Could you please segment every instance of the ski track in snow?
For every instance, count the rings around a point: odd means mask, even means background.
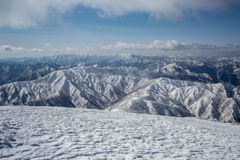
[[[240,159],[240,126],[215,122],[194,118],[183,118],[154,115],[129,113],[118,111],[113,112],[107,111],[84,109],[79,108],[77,109],[54,107],[2,106],[0,108],[0,159],[96,159],[212,159]]]

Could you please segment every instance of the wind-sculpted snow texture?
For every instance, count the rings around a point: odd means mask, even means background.
[[[83,55],[60,55],[52,57],[46,57],[38,59],[30,59],[19,62],[2,62],[1,71],[3,85],[0,86],[0,105],[59,106],[77,108],[83,108],[113,110],[122,110],[128,112],[132,112],[154,114],[187,117],[200,117],[214,119],[221,121],[240,121],[240,89],[238,86],[238,78],[240,74],[239,67],[240,58],[214,58],[216,59],[198,58],[168,57],[158,57],[127,55],[101,56],[91,55],[85,54]]]
[[[240,127],[236,125],[220,123],[194,118],[183,118],[163,116],[159,116],[119,112],[110,112],[98,110],[80,109],[82,108],[75,109],[59,107],[40,107],[18,106],[2,106],[0,109],[0,160],[19,159],[208,159],[215,160],[224,159],[228,160],[240,158]]]

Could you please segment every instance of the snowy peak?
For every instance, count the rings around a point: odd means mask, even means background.
[[[56,71],[44,77],[34,81],[24,82],[17,82],[8,84],[0,87],[1,105],[39,105],[60,106],[71,107],[92,108],[96,108],[100,109],[105,107],[108,104],[120,98],[126,94],[116,87],[101,80],[97,77],[76,71],[71,70],[69,71]],[[63,104],[62,105],[62,101],[57,102],[63,98],[69,103]]]
[[[240,85],[239,77],[240,77],[239,63],[240,59],[235,59],[233,64],[231,64],[231,58],[223,58],[209,59],[205,58],[144,56],[128,55],[124,54],[111,56],[100,56],[88,54],[80,55],[59,55],[52,57],[45,57],[38,59],[25,59],[20,63],[0,62],[0,105],[19,105],[42,106],[56,106],[113,110],[123,110],[127,112],[132,112],[176,116],[184,117],[189,116],[200,117],[222,121],[240,121],[240,93],[238,85]]]
[[[220,121],[234,121],[236,117],[235,110],[240,111],[238,107],[233,98],[228,98],[225,88],[222,84],[210,84],[196,83],[184,81],[178,81],[170,79],[164,78],[159,78],[161,79],[152,80],[150,84],[145,87],[139,89],[135,92],[129,94],[117,102],[111,105],[106,109],[111,110],[123,110],[129,112],[156,114],[172,116],[182,116],[180,117],[190,116],[216,119]]]
[[[39,62],[42,62],[50,64],[55,64],[69,68],[76,67],[77,65],[86,66],[97,66],[102,68],[105,67],[129,67],[152,72],[158,73],[158,77],[167,77],[175,79],[187,80],[203,82],[218,83],[220,82],[227,83],[237,86],[240,85],[240,79],[239,81],[240,73],[239,69],[240,65],[240,59],[236,57],[237,58],[228,58],[224,57],[208,59],[210,58],[183,57],[176,56],[174,57],[144,56],[129,54],[123,54],[107,56],[100,56],[89,54],[81,54],[77,55],[71,54],[63,54],[50,57],[36,58],[22,60],[20,64],[29,64],[33,65]]]
[[[49,64],[40,62],[33,65],[27,65],[19,63],[14,63],[0,62],[0,85],[6,84],[6,83],[19,81],[34,80],[43,77],[48,74],[54,71],[59,69],[59,66],[54,64]]]

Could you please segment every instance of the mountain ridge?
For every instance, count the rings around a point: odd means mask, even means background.
[[[193,58],[185,59],[182,57],[149,57],[130,55],[98,56],[97,55],[60,55],[51,57],[49,61],[46,57],[42,59],[46,61],[29,64],[17,63],[0,62],[1,71],[0,74],[4,75],[8,74],[0,87],[0,105],[19,105],[42,106],[58,106],[76,108],[83,108],[109,110],[122,110],[127,112],[131,112],[186,117],[200,117],[210,119],[216,119],[220,121],[240,121],[240,89],[238,86],[238,74],[233,73],[238,73],[238,59],[235,59],[235,65],[229,65],[231,58],[218,58],[213,60]],[[232,79],[221,79],[221,74],[234,75]],[[71,62],[76,62],[76,64],[68,64]],[[80,62],[75,58],[80,57]],[[56,64],[50,62],[56,60]],[[59,66],[57,63],[63,63]],[[14,74],[18,71],[18,74]]]

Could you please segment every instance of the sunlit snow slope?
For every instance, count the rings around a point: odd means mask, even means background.
[[[18,62],[0,62],[0,106],[13,105],[44,106],[58,106],[76,108],[83,108],[109,110],[120,110],[129,112],[155,114],[185,117],[193,117],[212,118],[221,121],[240,121],[240,81],[238,80],[240,76],[240,58],[210,58],[176,57],[140,56],[123,54],[107,56],[99,56],[88,54],[81,55],[61,55],[32,59],[25,59]]]
[[[59,107],[40,107],[18,106],[0,106],[0,159],[4,160],[13,159],[86,159],[90,158],[93,159],[209,159],[213,160],[224,159],[240,159],[240,127],[236,125],[220,123],[193,118],[183,118],[164,116],[158,116],[143,114],[139,114],[120,112],[111,112],[107,111],[83,109],[81,108],[75,109]]]
[[[193,116],[208,118],[215,118],[221,121],[234,121],[236,116],[238,118],[239,108],[235,102],[232,98],[228,98],[225,88],[221,83],[217,84],[208,84],[192,82],[176,80],[165,78],[160,78],[158,79],[150,80],[147,85],[138,89],[134,92],[128,95],[114,103],[110,105],[107,109],[112,110],[119,109],[132,112],[143,113],[157,114],[161,115],[180,116],[180,117]]]
[[[220,83],[205,83],[176,80],[165,78],[153,78],[154,74],[135,69],[125,67],[111,68],[86,67],[79,66],[71,69],[55,71],[42,78],[32,81],[15,82],[0,86],[0,105],[19,105],[42,106],[59,106],[79,108],[102,109],[111,110],[120,109],[129,112],[133,112],[154,114],[176,116],[184,117],[189,116],[208,118],[213,118],[222,121],[240,121],[239,106],[236,100],[238,96],[229,96],[229,91],[226,86]],[[238,91],[236,93],[232,95],[238,95]]]

